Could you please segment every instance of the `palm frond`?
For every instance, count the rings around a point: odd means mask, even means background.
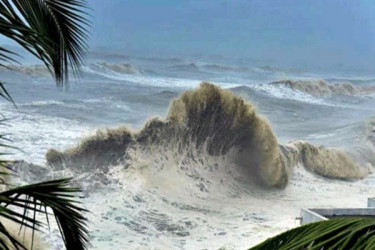
[[[20,242],[12,235],[7,231],[6,227],[0,222],[0,235],[3,237],[0,237],[0,249],[10,250],[13,249],[24,249],[26,250],[26,247]],[[12,248],[9,247],[12,246]]]
[[[9,160],[5,160],[1,158],[0,159],[0,191],[3,185],[4,186],[10,186],[9,180],[8,176],[14,174],[14,172],[10,166],[10,164],[13,162]],[[19,149],[9,144],[13,141],[12,140],[8,138],[8,134],[0,134],[0,148],[2,149],[0,152],[0,157],[7,156],[5,155],[10,155],[10,153],[3,152],[6,150],[13,149],[19,150]],[[4,119],[0,119],[0,126],[8,125],[7,124],[8,120],[10,119],[2,118]],[[1,81],[0,84],[1,86]]]
[[[69,66],[72,67],[73,73],[78,74],[83,62],[83,58],[87,48],[87,33],[88,22],[86,18],[86,0],[0,0],[0,33],[12,39],[38,58],[44,62],[44,63],[54,76],[59,87],[68,82],[68,76]]]
[[[34,231],[40,229],[42,223],[36,219],[36,214],[45,214],[47,218],[47,222],[49,222],[48,215],[49,217],[48,208],[51,209],[60,231],[67,249],[86,249],[88,245],[88,233],[86,225],[87,221],[83,214],[86,210],[78,206],[78,202],[74,200],[77,192],[81,189],[69,187],[70,179],[61,179],[35,184],[20,187],[0,193],[0,216],[4,217]],[[23,213],[17,212],[13,209],[7,209],[11,207],[22,209]]]
[[[311,250],[330,249],[354,249],[358,250],[373,249],[375,242],[375,219],[371,218],[338,218],[309,224],[290,230],[267,240],[251,249],[252,250],[258,250],[265,249],[272,250],[307,249]]]
[[[1,67],[10,68],[5,63],[17,63],[19,62],[12,57],[17,56],[18,56],[18,54],[11,51],[5,48],[1,47],[0,48],[0,63],[1,61],[0,65]]]
[[[58,86],[67,86],[70,66],[75,74],[79,73],[87,47],[87,29],[88,23],[85,17],[86,0],[0,0],[0,34],[12,39],[33,55],[40,59],[54,76]],[[86,219],[83,214],[86,210],[79,207],[74,199],[80,189],[68,187],[70,179],[64,179],[24,186],[5,191],[0,193],[0,216],[32,230],[34,239],[34,232],[42,227],[42,223],[37,220],[36,214],[46,214],[47,224],[50,209],[57,223],[67,249],[86,249],[88,242]],[[0,221],[0,245],[0,249],[26,249],[23,245],[9,233]],[[0,46],[0,66],[6,67],[6,63],[18,62],[13,58],[16,54]],[[6,184],[5,177],[8,173],[10,161],[0,160],[0,184]],[[6,89],[3,82],[0,82],[0,96],[14,103]],[[0,148],[10,148],[4,135],[0,135]],[[0,120],[0,126],[5,121]],[[0,153],[1,157],[6,153]]]
[[[12,103],[16,106],[15,102],[14,101],[9,93],[6,89],[5,86],[5,82],[4,84],[1,80],[0,83],[0,96],[6,100]]]

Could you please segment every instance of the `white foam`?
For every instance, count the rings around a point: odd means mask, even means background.
[[[33,113],[20,113],[11,108],[10,110],[2,110],[2,114],[8,119],[7,126],[2,126],[1,129],[7,134],[9,134],[8,138],[12,139],[15,143],[9,142],[13,146],[18,146],[22,151],[10,149],[6,151],[13,154],[6,158],[17,160],[22,159],[33,163],[41,164],[45,162],[44,155],[51,147],[57,147],[62,149],[73,145],[78,142],[87,131],[93,129],[78,122],[62,118],[51,117]]]
[[[137,84],[146,86],[163,87],[169,87],[190,88],[194,88],[199,86],[202,80],[197,80],[178,78],[164,77],[150,76],[135,74],[123,74],[109,70],[101,71],[94,70],[89,67],[84,67],[84,71],[88,73],[97,75],[114,80],[131,82]],[[225,88],[229,88],[239,86],[239,84],[227,83],[218,83],[218,85]]]
[[[269,95],[273,96],[277,98],[284,99],[296,100],[296,101],[314,104],[320,105],[333,106],[337,106],[337,104],[328,101],[321,98],[315,97],[311,95],[298,90],[294,90],[290,88],[283,86],[277,86],[270,84],[256,84],[254,85],[249,85],[250,88],[267,93]]]

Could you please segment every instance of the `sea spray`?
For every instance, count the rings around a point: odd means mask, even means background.
[[[73,168],[80,171],[92,171],[99,169],[106,171],[113,165],[123,164],[127,166],[132,164],[130,159],[135,154],[143,155],[143,162],[159,162],[161,167],[176,168],[195,180],[204,179],[200,173],[206,168],[217,171],[226,166],[226,173],[237,172],[236,176],[245,176],[248,181],[270,187],[285,187],[289,181],[294,166],[301,165],[310,171],[326,177],[344,179],[353,179],[365,177],[367,172],[352,160],[349,155],[339,150],[319,147],[303,142],[296,142],[283,146],[279,145],[268,121],[257,113],[254,105],[245,101],[228,90],[224,90],[212,83],[204,83],[197,89],[184,92],[180,97],[172,101],[167,119],[153,118],[139,132],[132,132],[123,127],[98,133],[92,137],[86,139],[77,147],[61,152],[52,149],[46,155],[47,163],[55,169]],[[204,186],[199,187],[205,191]],[[228,166],[232,169],[227,171]]]
[[[268,186],[285,186],[287,182],[287,172],[280,155],[277,139],[273,133],[270,124],[262,117],[257,114],[254,106],[241,98],[236,96],[230,91],[221,89],[213,84],[203,83],[199,89],[192,91],[187,91],[182,94],[180,98],[172,102],[168,118],[173,123],[186,128],[186,132],[190,135],[192,140],[196,143],[196,147],[205,146],[210,155],[221,155],[229,153],[233,154],[237,165],[245,169],[250,175],[255,177]]]
[[[347,180],[365,178],[369,171],[364,167],[362,167],[353,160],[347,153],[342,150],[333,148],[327,148],[323,146],[316,146],[304,141],[294,141],[286,144],[287,145],[282,146],[284,154],[289,160],[289,164],[296,166],[299,164],[309,171],[325,177],[337,179],[343,179]]]
[[[46,159],[48,164],[53,167],[54,170],[60,170],[68,168],[72,166],[76,169],[80,169],[86,171],[99,168],[104,168],[120,162],[126,155],[126,150],[129,145],[134,142],[133,135],[127,128],[122,127],[117,129],[109,129],[105,131],[98,131],[95,135],[85,139],[76,147],[67,150],[63,153],[53,149],[49,150],[46,155]]]
[[[364,124],[360,126],[360,130],[359,135],[357,138],[358,144],[352,152],[350,152],[351,157],[357,162],[363,166],[365,166],[369,169],[370,173],[375,166],[375,118],[367,120]]]
[[[233,164],[245,171],[254,180],[264,185],[284,187],[288,180],[287,171],[280,153],[277,140],[269,124],[266,119],[258,115],[254,106],[231,92],[220,88],[210,83],[203,83],[197,90],[185,92],[177,99],[172,102],[168,116],[165,120],[155,118],[150,120],[141,131],[134,134],[123,128],[99,132],[93,137],[86,139],[78,146],[62,153],[52,149],[46,155],[47,163],[55,169],[61,169],[71,166],[81,169],[94,169],[100,166],[105,167],[120,161],[127,155],[126,151],[130,144],[136,145],[146,151],[151,147],[162,147],[168,150],[175,147],[179,150],[175,156],[179,158],[178,153],[190,151],[190,155],[208,154],[208,156],[218,156],[227,155],[228,159],[234,159]]]

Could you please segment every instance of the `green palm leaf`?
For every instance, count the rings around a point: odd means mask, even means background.
[[[74,200],[76,193],[82,191],[78,188],[73,188],[69,186],[70,179],[62,179],[14,188],[0,193],[0,217],[7,219],[23,227],[31,229],[34,237],[34,231],[39,229],[44,225],[36,219],[36,214],[44,214],[48,224],[49,222],[48,216],[53,215],[57,223],[67,249],[86,249],[88,244],[88,232],[86,226],[86,219],[84,215],[85,210],[78,206],[80,204]],[[0,223],[0,249],[26,249],[21,242],[8,232],[4,226]],[[10,161],[0,160],[0,185],[10,186],[6,179],[7,175],[15,174],[9,166]],[[10,140],[4,135],[0,135],[0,148],[15,148],[7,144]],[[7,120],[2,118],[0,125],[4,125]],[[5,153],[0,153],[1,156]]]
[[[15,249],[26,249],[26,247],[22,244],[15,238],[10,234],[1,222],[0,223],[0,235],[4,236],[2,237],[0,237],[0,249],[8,250]],[[11,245],[14,248],[10,248]]]
[[[67,86],[70,67],[75,75],[79,73],[87,47],[86,41],[88,23],[85,16],[86,0],[0,0],[0,34],[13,40],[44,63],[54,77],[58,86]],[[44,226],[37,218],[36,214],[45,214],[49,225],[49,216],[53,215],[59,228],[67,249],[87,249],[88,239],[86,225],[86,220],[83,214],[86,210],[82,209],[74,199],[79,189],[69,187],[69,179],[63,179],[24,186],[5,191],[0,193],[0,217],[4,218],[19,224],[23,227],[32,229],[34,239],[34,232]],[[8,232],[6,227],[0,222],[0,249],[26,249],[21,242]],[[6,67],[10,63],[18,63],[14,58],[16,54],[0,46],[0,67]],[[11,170],[9,166],[10,161],[0,160],[0,184],[9,185],[5,179]],[[0,96],[14,103],[3,82],[0,82]],[[5,135],[0,134],[0,148],[11,148]],[[0,126],[7,120],[1,119]],[[7,154],[0,153],[0,157]]]
[[[78,73],[83,61],[83,57],[87,48],[87,31],[88,23],[85,17],[85,13],[86,0],[0,0],[0,33],[15,41],[31,53],[44,62],[55,78],[59,87],[68,81],[69,66],[73,68],[73,73]],[[0,59],[11,60],[5,51],[0,50]]]
[[[309,249],[313,250],[330,249],[355,249],[357,250],[374,249],[375,245],[375,219],[371,218],[339,218],[309,224],[290,230],[267,240],[251,249],[252,250],[258,250],[262,249],[273,250]]]
[[[47,215],[47,222],[49,222],[48,215],[48,209],[49,207],[57,223],[64,240],[65,245],[67,249],[86,249],[88,242],[88,232],[86,226],[86,219],[83,215],[86,210],[78,206],[78,202],[74,200],[75,194],[81,190],[77,188],[73,188],[69,186],[70,179],[61,179],[30,185],[20,187],[0,193],[0,204],[4,207],[0,207],[0,216],[4,217],[25,227],[31,228],[34,231],[40,229],[42,223],[36,219],[37,213]],[[16,212],[16,209],[8,209],[8,207],[19,208],[25,212],[22,213]]]
[[[1,159],[0,157],[0,191],[4,185],[6,186],[10,186],[10,184],[7,177],[12,174],[12,170],[9,166],[11,162],[12,161]],[[11,141],[7,136],[9,135],[5,134],[0,134],[0,149],[4,149],[0,151],[0,156],[1,157],[5,156],[10,154],[8,153],[1,152],[1,151],[9,149],[18,149],[10,145]],[[0,126],[6,126],[6,122],[9,120],[4,118],[5,119],[0,119]]]
[[[14,104],[15,106],[15,102],[14,101],[7,90],[6,91],[5,85],[6,84],[0,81],[0,96],[10,102]]]

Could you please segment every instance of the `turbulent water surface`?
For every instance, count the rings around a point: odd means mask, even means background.
[[[122,249],[126,248],[157,249],[245,249],[268,237],[298,225],[299,209],[303,207],[365,207],[367,197],[373,196],[375,189],[373,171],[375,164],[375,124],[373,108],[375,104],[375,80],[368,75],[312,72],[297,70],[283,70],[267,66],[260,67],[174,58],[151,58],[92,53],[80,79],[72,83],[68,92],[57,91],[46,69],[37,65],[15,66],[10,70],[2,70],[2,76],[18,105],[18,110],[6,102],[1,102],[1,113],[10,120],[4,131],[10,132],[15,145],[25,152],[14,152],[13,159],[26,161],[15,165],[21,176],[20,182],[32,182],[65,176],[74,176],[76,183],[84,189],[84,206],[91,211],[89,217],[90,237],[93,249]],[[62,248],[62,243],[55,234],[42,236],[55,249]]]

